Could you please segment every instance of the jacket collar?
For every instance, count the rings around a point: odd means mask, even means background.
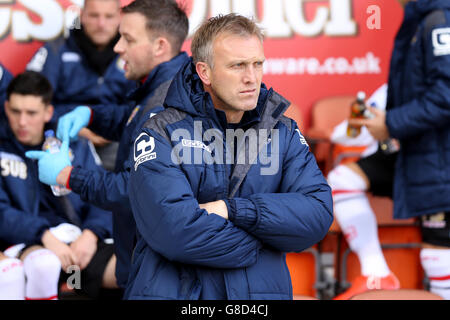
[[[408,38],[413,36],[423,18],[431,12],[435,10],[442,9],[450,9],[450,1],[446,0],[419,0],[415,1],[410,1],[405,7],[403,21],[398,34],[404,36],[401,38]]]
[[[148,75],[143,83],[137,82],[137,88],[131,92],[128,96],[129,100],[140,101],[147,97],[149,93],[156,89],[160,85],[173,77],[175,73],[185,61],[189,60],[188,56],[186,52],[181,52],[176,56],[169,61],[160,64],[153,69]]]
[[[439,9],[446,9],[450,8],[450,1],[446,0],[419,0],[415,1],[412,1],[407,4],[405,8],[406,11],[408,7],[412,7],[416,11],[422,15],[425,15],[432,11]]]

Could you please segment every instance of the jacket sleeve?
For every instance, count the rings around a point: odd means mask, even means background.
[[[29,62],[26,67],[27,70],[38,72],[45,76],[51,84],[55,93],[59,90],[60,80],[60,76],[62,72],[62,59],[61,55],[64,48],[64,40],[59,38],[47,43],[36,51],[36,52]],[[67,104],[69,103],[61,104],[54,104],[54,113],[51,121],[56,121],[59,117],[75,108],[78,104]]]
[[[90,170],[80,167],[74,167],[71,173],[69,183],[70,188],[76,193],[80,195],[81,199],[106,210],[112,210],[118,206],[129,208],[128,183],[129,175],[128,171],[113,172],[100,168],[96,170]]]
[[[107,139],[115,141],[119,141],[125,128],[129,118],[133,111],[134,107],[133,105],[124,104],[120,105],[99,105],[89,106],[93,113],[92,117],[92,121],[88,127],[97,134]]]
[[[86,204],[84,208],[85,212],[84,219],[82,223],[82,229],[89,229],[101,240],[112,237],[112,214],[99,208],[95,206],[90,204]]]
[[[12,79],[13,77],[11,73],[5,68],[0,63],[0,115],[4,114],[4,110],[3,106],[6,99],[6,95],[7,87]]]
[[[261,243],[247,232],[237,227],[229,221],[215,214],[208,215],[207,210],[200,209],[186,176],[178,165],[171,158],[171,144],[159,135],[145,128],[136,140],[134,149],[135,157],[134,165],[131,169],[129,188],[131,205],[139,233],[150,247],[168,259],[180,262],[217,268],[239,268],[252,265],[256,262]],[[146,145],[151,148],[154,142],[154,149],[146,152],[142,147]]]
[[[111,237],[112,233],[112,216],[111,212],[101,209],[93,204],[86,202],[82,207],[80,215],[83,217],[82,224],[82,229],[89,229],[95,233],[100,239]],[[92,172],[101,171],[105,170],[96,165],[92,152],[93,148],[92,144],[85,139],[81,139],[77,143],[76,152],[75,150],[76,161],[74,161],[74,165],[78,165],[81,163],[88,170]]]
[[[407,139],[411,137],[419,135],[424,132],[433,129],[441,128],[449,125],[450,121],[450,52],[448,52],[448,42],[441,49],[437,39],[441,33],[442,38],[450,36],[448,29],[450,26],[449,20],[445,25],[431,27],[425,38],[423,62],[425,65],[425,79],[422,81],[427,85],[421,96],[402,105],[397,106],[386,113],[386,122],[391,136],[400,139]],[[445,53],[442,50],[447,50]]]
[[[285,157],[281,161],[282,179],[277,193],[267,194],[254,194],[247,198],[235,198],[227,200],[229,211],[229,219],[237,226],[246,230],[265,244],[283,252],[301,251],[312,246],[324,238],[333,220],[331,190],[317,164],[304,139],[293,120],[293,130],[289,131],[286,143],[286,150],[282,153]]]
[[[2,64],[0,64],[0,101],[2,104],[3,107],[3,103],[6,98],[6,93],[7,87],[9,83],[12,79],[13,77],[11,73],[5,68],[4,68]]]
[[[60,52],[62,48],[63,43],[60,39],[46,44],[38,49],[27,65],[25,69],[41,73],[43,75],[48,79],[52,86],[54,91],[58,90],[59,79],[61,64],[62,63],[61,58]]]
[[[78,167],[74,167],[71,173],[69,183],[70,188],[81,196],[82,199],[102,208],[106,210],[113,210],[119,206],[128,211],[130,207],[129,197],[128,192],[129,170],[124,168],[130,168],[129,162],[133,160],[127,158],[120,169],[113,172],[105,170],[89,170],[85,168]],[[135,133],[130,131],[141,127],[140,124],[143,124],[150,116],[146,114],[142,119],[134,119],[132,124],[122,133],[120,144],[131,148],[130,142]],[[123,113],[120,117],[124,118],[128,113]],[[102,121],[96,120],[107,128]],[[95,118],[99,119],[103,116],[98,116]],[[108,112],[103,115],[107,116]],[[158,111],[162,111],[161,107]],[[138,124],[135,126],[136,121]]]
[[[29,245],[41,243],[41,239],[43,232],[49,228],[50,224],[46,219],[14,208],[6,191],[5,191],[2,178],[0,178],[0,239],[4,240],[5,242],[13,244],[24,243]]]

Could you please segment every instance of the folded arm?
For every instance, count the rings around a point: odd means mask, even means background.
[[[173,163],[171,159],[171,145],[158,134],[153,134],[147,131],[142,137],[144,142],[151,143],[154,138],[156,158],[140,163],[139,156],[135,163],[135,167],[131,168],[129,189],[131,204],[139,232],[151,248],[171,260],[192,264],[218,268],[238,268],[252,265],[256,262],[261,243],[257,239],[228,220],[215,214],[208,214],[207,210],[201,209],[184,174],[177,164]]]

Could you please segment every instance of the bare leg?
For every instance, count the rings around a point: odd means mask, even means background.
[[[105,288],[110,289],[114,289],[118,288],[118,287],[115,275],[116,261],[116,257],[114,254],[110,259],[106,267],[104,272],[103,277],[102,287]]]

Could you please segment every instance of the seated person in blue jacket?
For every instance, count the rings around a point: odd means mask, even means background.
[[[97,208],[81,200],[78,195],[72,193],[59,197],[54,196],[49,186],[41,183],[38,178],[38,170],[36,162],[26,157],[27,152],[33,155],[41,152],[44,138],[44,130],[49,128],[45,125],[52,117],[53,107],[50,103],[52,95],[51,85],[43,75],[30,70],[15,77],[8,86],[5,107],[6,119],[2,119],[0,126],[0,162],[1,166],[0,187],[0,250],[4,250],[5,255],[22,260],[26,279],[24,295],[28,299],[52,299],[57,298],[61,267],[65,272],[71,266],[77,266],[81,270],[80,291],[92,297],[96,297],[102,285],[108,287],[115,287],[114,271],[115,261],[112,244],[106,244],[103,240],[111,237],[112,229],[112,220],[111,213]],[[73,165],[96,166],[88,140],[81,139],[75,143],[62,145],[61,149],[69,149],[72,156]]]
[[[333,220],[331,191],[296,123],[283,115],[290,103],[272,89],[267,89],[262,83],[264,56],[262,32],[253,20],[234,14],[212,18],[203,24],[194,35],[192,46],[193,60],[186,62],[174,79],[165,100],[165,109],[147,121],[135,141],[129,186],[130,200],[138,231],[138,237],[125,298],[130,299],[292,299],[292,285],[285,258],[285,252],[298,252],[313,246],[325,236]]]
[[[120,0],[86,0],[80,16],[80,25],[71,30],[67,40],[62,37],[47,43],[39,49],[27,66],[27,69],[42,73],[48,78],[55,91],[52,103],[56,107],[52,122],[78,105],[101,105],[106,108],[118,108],[124,103],[129,91],[135,88],[135,83],[126,79],[124,73],[123,62],[113,49],[119,38],[118,28],[120,21]],[[113,170],[117,149],[117,143],[111,143],[100,136],[94,134],[87,129],[83,129],[82,134],[93,142],[105,168]]]
[[[11,73],[0,63],[0,106],[2,106],[3,106],[4,102],[6,99],[6,89],[9,83],[13,77]],[[0,110],[0,116],[4,116],[4,111],[3,107],[1,107]]]

